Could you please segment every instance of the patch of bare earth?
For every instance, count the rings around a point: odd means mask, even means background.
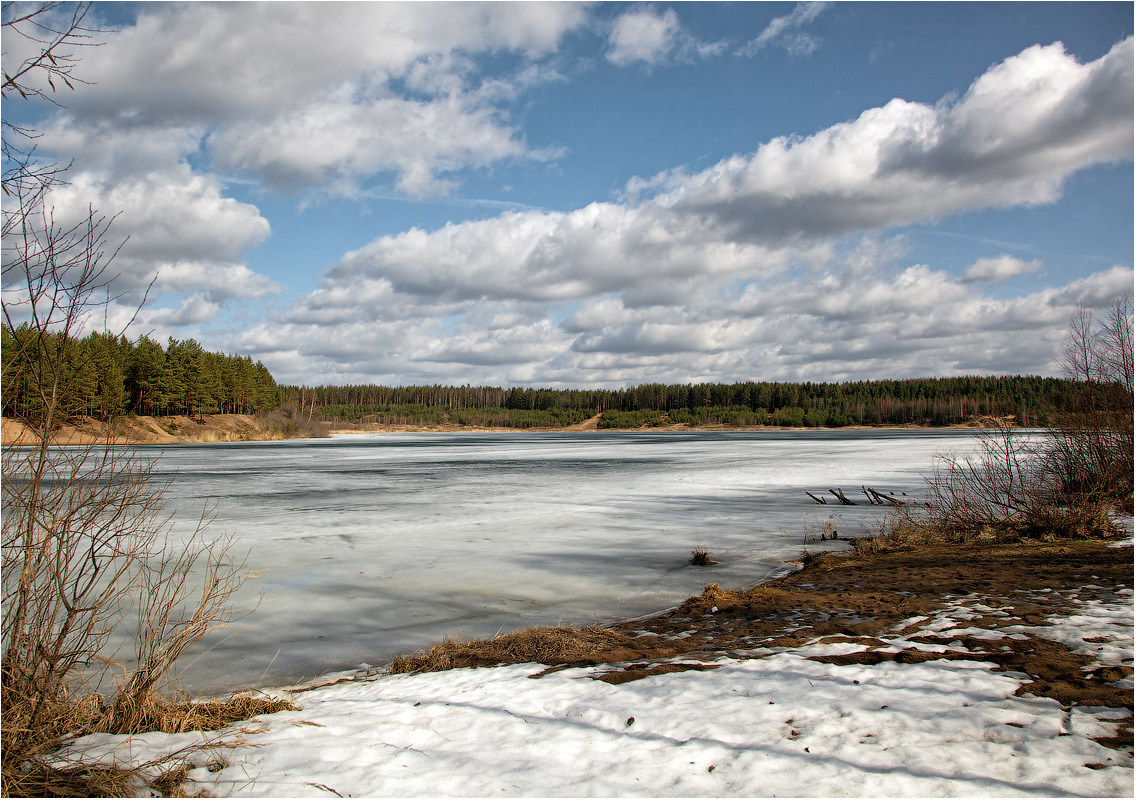
[[[1027,676],[1019,693],[1053,698],[1069,709],[1075,705],[1127,710],[1128,719],[1116,736],[1098,741],[1118,749],[1132,750],[1132,689],[1119,684],[1134,674],[1131,663],[1093,667],[1093,657],[1023,629],[1047,626],[1049,618],[1071,614],[1079,602],[1116,599],[1133,587],[1133,549],[1110,547],[1098,542],[933,545],[868,555],[830,554],[810,559],[807,568],[748,590],[731,591],[714,584],[676,608],[652,617],[607,627],[527,629],[486,640],[447,641],[397,660],[392,672],[427,671],[517,663],[541,663],[549,666],[533,678],[569,667],[600,666],[593,678],[615,684],[678,671],[715,669],[715,658],[757,658],[817,641],[851,643],[857,652],[812,658],[834,664],[916,663],[943,658],[980,661]],[[965,632],[931,631],[924,626],[934,615],[963,610]],[[993,632],[989,639],[974,633],[976,629]],[[1117,636],[1131,638],[1131,626]],[[1084,639],[1087,645],[1112,639]]]
[[[1093,657],[1020,628],[1045,627],[1049,617],[1071,614],[1078,602],[1116,599],[1133,588],[1133,551],[1130,547],[1110,548],[1098,542],[937,545],[867,556],[827,555],[814,560],[808,568],[745,591],[730,591],[713,584],[677,608],[649,619],[618,625],[617,629],[632,635],[680,641],[690,647],[683,659],[751,658],[817,641],[845,641],[863,646],[859,651],[813,659],[835,664],[917,663],[940,658],[991,662],[997,670],[1024,673],[1027,678],[1019,693],[1053,698],[1065,706],[1099,706],[1128,711],[1129,718],[1117,737],[1102,742],[1131,752],[1133,691],[1117,683],[1133,675],[1132,663],[1092,667]],[[967,610],[966,631],[1015,629],[1013,634],[980,638],[972,633],[957,635],[921,632],[921,621],[952,607]],[[615,667],[604,680],[632,679],[652,674],[643,664]],[[902,634],[913,647],[895,648],[895,637]]]

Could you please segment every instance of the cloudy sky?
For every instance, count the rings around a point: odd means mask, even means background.
[[[1061,374],[1054,357],[1076,303],[1098,306],[1133,288],[1133,16],[1131,3],[597,3],[290,3],[96,3],[87,22],[102,26],[101,46],[80,50],[76,89],[56,95],[63,107],[8,99],[5,118],[37,127],[39,154],[73,164],[68,183],[53,199],[60,218],[94,207],[118,215],[113,231],[128,240],[115,263],[123,296],[110,318],[125,323],[141,286],[158,279],[129,334],[196,339],[209,349],[255,356],[285,383],[451,383],[575,387],[734,380],[831,380],[971,374]],[[20,42],[5,36],[5,66],[22,55]]]

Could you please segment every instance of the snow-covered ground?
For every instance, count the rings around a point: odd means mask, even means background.
[[[288,693],[301,710],[260,717],[213,734],[85,737],[67,748],[68,756],[136,764],[177,750],[191,765],[189,791],[221,796],[1057,796],[1133,796],[1132,754],[1107,748],[1092,738],[1114,735],[1124,711],[1063,705],[1052,699],[1014,695],[1026,679],[1022,674],[996,671],[988,662],[952,660],[838,666],[811,659],[865,649],[861,642],[814,642],[790,651],[758,651],[755,658],[713,660],[714,669],[663,674],[614,686],[592,678],[611,667],[574,668],[533,678],[543,667],[531,664],[401,676],[348,675],[338,684]],[[1055,640],[1092,654],[1095,666],[1133,663],[1133,593],[1126,589],[1110,599],[1071,603],[1072,612],[1040,626],[973,627],[1000,614],[996,601],[968,594],[928,618],[904,621],[883,638],[886,650],[959,651],[965,636],[986,640],[1030,634]]]

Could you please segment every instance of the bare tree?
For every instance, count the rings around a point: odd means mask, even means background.
[[[1099,319],[1082,304],[1071,317],[1063,350],[1065,373],[1079,384],[1073,405],[1057,413],[1051,427],[1043,433],[1028,433],[1007,428],[996,428],[980,432],[977,451],[969,455],[942,455],[928,482],[926,507],[908,513],[909,529],[966,537],[981,535],[1021,537],[1090,536],[1111,533],[1114,529],[1108,510],[1120,504],[1131,509],[1133,486],[1133,318],[1131,297],[1119,297]]]
[[[78,223],[60,224],[52,209],[52,190],[63,181],[65,169],[38,163],[32,147],[20,149],[10,142],[14,135],[32,142],[35,132],[4,125],[4,155],[11,167],[4,172],[3,251],[3,325],[22,358],[4,360],[4,369],[18,361],[38,400],[20,420],[33,438],[23,447],[3,447],[2,589],[3,609],[2,642],[3,794],[25,793],[21,768],[52,747],[62,734],[85,730],[129,731],[137,728],[140,712],[159,692],[180,655],[233,614],[230,600],[243,581],[244,562],[230,557],[228,540],[207,540],[202,522],[187,540],[178,540],[163,512],[163,487],[154,483],[152,461],[114,438],[109,420],[103,420],[102,437],[75,448],[57,448],[52,439],[65,413],[69,350],[75,338],[113,299],[113,275],[107,272],[118,249],[107,242],[112,220],[91,209]],[[16,69],[4,68],[4,96],[45,97],[57,80],[72,87],[74,61],[67,53],[69,46],[84,43],[89,32],[82,24],[88,6],[4,4],[4,39],[16,34],[38,46]],[[118,653],[111,644],[113,634],[134,629],[133,655]]]
[[[1126,296],[1115,299],[1101,323],[1098,337],[1101,367],[1101,380],[1116,384],[1130,395],[1133,391],[1133,301],[1131,297]]]
[[[1066,376],[1077,381],[1089,382],[1096,379],[1099,368],[1095,338],[1095,317],[1082,302],[1070,317],[1068,329],[1063,346],[1063,366]]]

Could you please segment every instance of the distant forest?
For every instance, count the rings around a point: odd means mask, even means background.
[[[35,417],[42,405],[37,389],[37,359],[60,358],[65,366],[60,392],[64,414],[94,416],[241,413],[262,414],[287,404],[306,419],[337,424],[446,425],[527,429],[568,427],[601,414],[600,428],[656,427],[670,424],[744,426],[828,427],[911,424],[941,426],[964,423],[978,417],[1013,417],[1023,426],[1045,426],[1053,414],[1072,407],[1077,383],[1064,379],[1033,377],[971,377],[819,383],[762,382],[686,384],[647,384],[621,389],[550,389],[450,386],[278,386],[266,367],[248,357],[209,352],[194,340],[169,339],[165,346],[146,337],[137,339],[94,333],[83,339],[64,341],[49,334],[42,340],[25,325],[13,331],[4,328],[0,349],[3,364],[2,407],[4,416]]]
[[[680,423],[692,425],[840,427],[850,425],[883,425],[912,424],[942,426],[963,423],[980,416],[1015,417],[1022,426],[1044,426],[1054,412],[1070,407],[1076,383],[1064,379],[1033,377],[959,377],[948,378],[819,383],[753,382],[726,384],[647,384],[625,389],[589,390],[446,386],[280,386],[283,399],[298,406],[306,415],[335,423],[373,423],[401,425],[451,425],[520,428],[570,426],[602,413],[599,428],[652,427]]]
[[[35,419],[42,411],[39,374],[51,374],[40,363],[60,360],[63,366],[61,384],[58,389],[63,414],[104,418],[132,413],[142,415],[200,415],[220,413],[263,413],[280,405],[281,395],[271,374],[261,363],[250,358],[209,352],[193,339],[180,341],[170,338],[166,347],[144,336],[133,342],[124,337],[94,333],[83,339],[64,339],[54,334],[42,334],[24,325],[11,331],[4,325],[0,347],[2,363],[2,415]]]

